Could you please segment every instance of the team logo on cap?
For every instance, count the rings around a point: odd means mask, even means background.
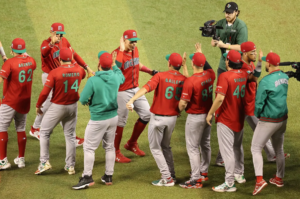
[[[18,45],[18,49],[22,49],[22,45]]]
[[[51,31],[53,31],[53,27],[51,27]]]
[[[126,35],[123,37],[126,39],[129,37]]]
[[[227,8],[230,8],[232,6],[229,4],[228,3]]]
[[[133,32],[133,36],[137,37],[136,36],[136,32]]]
[[[62,26],[58,26],[58,30],[62,30]]]

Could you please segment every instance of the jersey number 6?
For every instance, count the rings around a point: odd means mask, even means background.
[[[174,89],[172,86],[168,86],[170,87],[167,87],[165,92],[165,96],[167,99],[171,99],[174,95],[173,93]],[[178,102],[180,99],[181,94],[182,90],[182,87],[176,87],[176,91],[175,98]]]
[[[19,81],[20,83],[24,83],[26,79],[26,74],[25,76],[26,72],[25,70],[21,70],[19,74]],[[27,72],[28,75],[29,73],[29,77],[27,78],[27,82],[28,82],[32,81],[31,76],[32,78],[32,69],[29,69]]]

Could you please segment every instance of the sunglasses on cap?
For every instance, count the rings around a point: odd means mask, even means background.
[[[130,41],[130,44],[137,43],[137,41]]]

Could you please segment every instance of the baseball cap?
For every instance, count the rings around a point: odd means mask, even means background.
[[[180,67],[182,64],[182,58],[180,54],[176,53],[171,53],[173,54],[169,54],[166,56],[166,60],[174,67]]]
[[[240,52],[233,50],[231,50],[227,53],[222,54],[225,55],[227,59],[234,63],[238,64],[241,63],[241,56]]]
[[[192,60],[192,61],[195,66],[202,67],[205,65],[206,59],[206,58],[203,53],[198,53],[200,52],[192,54],[188,57]]]
[[[98,54],[98,59],[100,59],[100,56],[104,53],[109,53],[106,51],[100,51]]]
[[[278,54],[271,52],[266,56],[262,57],[262,60],[267,62],[274,66],[278,66],[280,62],[280,58]]]
[[[70,61],[72,60],[72,56],[73,54],[71,50],[72,49],[66,48],[62,48],[61,50],[60,48],[59,55],[61,60],[66,61]]]
[[[17,38],[13,40],[12,43],[11,47],[13,52],[18,53],[25,53],[26,51],[26,47],[25,42],[24,40],[20,38]]]
[[[233,13],[234,11],[238,11],[238,5],[234,2],[228,2],[225,6],[225,8],[223,12]]]
[[[126,30],[123,34],[124,39],[128,39],[130,41],[136,41],[141,39],[137,37],[137,34],[135,30]]]
[[[66,34],[64,31],[64,25],[61,23],[53,23],[51,26],[51,31],[56,31],[57,34]]]
[[[111,54],[107,53],[109,52],[104,52],[100,57],[100,58],[99,62],[102,68],[111,68],[111,66],[113,62]]]
[[[243,42],[241,45],[241,51],[244,52],[248,52],[253,50],[257,48],[256,47],[254,43],[250,41],[246,41],[248,42]]]

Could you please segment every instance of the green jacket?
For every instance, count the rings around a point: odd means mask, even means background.
[[[277,70],[267,75],[260,81],[256,94],[255,110],[255,114],[260,121],[273,122],[281,122],[287,119],[287,115],[288,111],[286,99],[287,99],[288,86],[288,82],[289,78],[285,73],[279,70]]]
[[[106,71],[100,71],[96,72],[95,76],[89,78],[80,96],[79,101],[84,105],[89,104],[89,108],[91,116],[91,120],[96,121],[109,119],[117,116],[117,111],[118,107],[117,100],[117,96],[120,85],[124,83],[125,79],[120,69],[115,65],[112,70]]]
[[[241,20],[237,17],[235,21],[232,26],[227,26],[227,22],[225,18],[221,20],[216,23],[217,26],[221,26],[224,28],[222,29],[218,29],[216,30],[216,34],[224,44],[229,43],[233,45],[236,44],[240,44],[244,42],[248,41],[248,32],[246,24]],[[221,52],[221,56],[219,64],[219,68],[226,71],[225,58],[223,55],[226,51],[226,49],[224,48],[220,48]]]

